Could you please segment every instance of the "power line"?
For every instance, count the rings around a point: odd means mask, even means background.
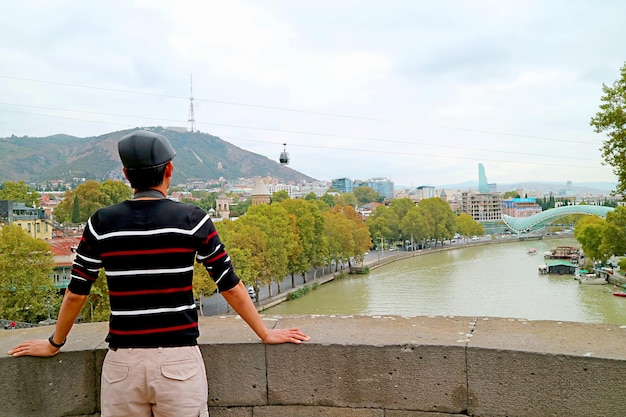
[[[396,155],[407,155],[432,158],[447,159],[455,159],[476,161],[475,157],[452,156],[448,155],[429,154],[412,152],[403,150],[404,151],[377,150],[358,148],[350,148],[329,146],[313,145],[292,145],[296,147],[316,149],[331,150],[351,152],[380,153]],[[539,165],[543,167],[547,166],[564,167],[571,168],[571,164],[562,164],[551,162],[534,162],[515,160],[501,160],[497,159],[481,158],[481,161],[508,163],[514,163],[534,166]],[[238,141],[275,144],[275,142],[229,137],[220,137],[223,139]],[[576,168],[591,169],[597,170],[598,166],[591,166],[577,165]],[[586,161],[590,161],[587,157]]]
[[[96,90],[139,95],[176,99],[182,99],[187,100],[190,98],[181,96],[132,90],[110,88],[63,82],[41,80],[18,77],[3,75],[0,74],[0,78],[40,83]],[[385,121],[385,120],[372,117],[345,114],[324,112],[285,107],[242,103],[219,100],[199,98],[194,98],[194,100],[199,101],[220,104],[258,108],[291,112],[303,113],[345,118],[361,119],[375,121]]]
[[[203,122],[197,122],[197,124],[234,128],[296,134],[335,138],[370,141],[380,143],[386,142],[407,145],[429,146],[450,149],[460,149],[487,152],[508,154],[530,156],[546,156],[543,154],[516,151],[512,151],[484,148],[456,145],[435,144],[394,139],[333,134],[325,133],[272,128],[259,127],[219,123]],[[0,102],[0,105],[14,106],[50,110],[76,113],[100,115],[145,120],[152,120],[160,122],[166,122],[181,123],[181,120],[149,117],[148,116],[128,115],[80,110],[57,108],[53,107]],[[562,159],[568,159],[589,161],[589,157],[562,157]],[[57,116],[45,115],[49,117],[55,117],[73,120],[84,120]],[[133,127],[127,125],[122,126]],[[20,113],[30,114],[25,112]]]
[[[295,144],[290,146],[314,149],[354,152],[399,155],[409,155],[423,157],[443,159],[468,160],[475,161],[476,157],[470,157],[430,154],[412,152],[404,150],[402,151],[378,150],[359,148],[350,148],[329,146],[313,145],[303,145]],[[32,115],[95,123],[120,126],[133,129],[137,125],[131,125],[119,123],[74,118],[55,115],[41,114],[11,110],[2,110],[4,111]],[[534,166],[540,166],[571,167],[571,164],[562,164],[551,162],[534,162],[515,160],[503,160],[480,157],[482,161],[490,162],[513,163]],[[230,137],[226,136],[220,136],[224,140],[229,140],[270,144],[275,145],[275,141],[264,141],[252,139]],[[593,166],[577,165],[577,168],[598,170],[598,166]],[[561,157],[561,159],[580,159],[576,158]],[[74,111],[85,113],[99,113],[84,111]],[[147,118],[154,120],[163,120],[165,119]],[[137,117],[135,116],[121,116],[124,117]],[[588,157],[583,159],[589,161]]]
[[[409,125],[405,122],[388,120],[375,117],[316,111],[303,109],[255,104],[200,98],[194,97],[194,100],[211,103],[283,111],[311,114],[334,117],[358,119],[397,124]],[[183,100],[188,101],[189,97],[168,94],[154,93],[142,91],[123,89],[119,89],[64,82],[34,79],[5,75],[0,74],[0,78],[55,85],[120,93],[158,97]],[[566,143],[585,144],[590,144],[587,142],[579,141],[568,139],[561,139],[549,137],[488,130],[449,126],[437,125],[430,126],[448,130],[453,130],[485,134],[527,138]]]

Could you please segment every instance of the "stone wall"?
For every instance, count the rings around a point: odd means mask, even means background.
[[[359,417],[538,416],[625,416],[622,386],[626,380],[626,326],[476,317],[413,317],[291,316],[280,318],[265,317],[268,326],[288,327],[298,326],[313,337],[311,341],[301,345],[264,346],[238,317],[202,317],[200,345],[205,359],[209,384],[209,403],[212,417]],[[53,328],[45,327],[0,332],[0,417],[98,416],[99,406],[99,375],[105,351],[106,323],[76,325],[61,353],[53,358],[13,358],[6,355],[7,350],[26,338],[47,337]]]

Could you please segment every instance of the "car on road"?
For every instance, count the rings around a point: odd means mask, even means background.
[[[253,286],[252,285],[248,285],[247,288],[248,293],[251,298],[251,299],[256,300],[256,292]]]

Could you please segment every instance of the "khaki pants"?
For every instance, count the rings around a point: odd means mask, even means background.
[[[101,417],[208,417],[208,388],[204,363],[198,346],[140,349],[135,348],[108,350],[103,365],[101,383]]]

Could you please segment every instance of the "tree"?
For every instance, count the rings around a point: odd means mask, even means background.
[[[290,254],[297,250],[298,242],[297,234],[295,232],[294,220],[282,206],[276,204],[268,205],[262,204],[250,208],[244,217],[238,220],[254,225],[266,235],[267,248],[269,253],[266,262],[266,269],[264,272],[269,280],[277,283],[280,293],[280,284],[289,272],[289,264]]]
[[[400,220],[396,212],[382,205],[377,207],[366,221],[368,227],[372,236],[376,239],[380,239],[381,237],[386,240],[393,241],[400,239]]]
[[[72,223],[80,223],[80,203],[77,195],[74,195],[74,199],[73,204],[71,219]]]
[[[514,190],[510,190],[512,191],[506,191],[506,192],[502,194],[502,199],[519,198],[520,198],[520,194],[516,191]]]
[[[271,201],[274,202],[279,203],[290,198],[288,192],[285,190],[279,190],[281,191],[274,192],[271,197]]]
[[[296,231],[301,251],[294,252],[294,258],[290,260],[290,272],[292,272],[292,286],[294,285],[294,280],[293,272],[297,272],[301,273],[306,283],[306,273],[311,266],[316,267],[322,265],[326,256],[328,245],[326,237],[324,234],[324,219],[317,205],[313,202],[301,199],[290,199],[282,202],[281,204],[289,214],[295,218]]]
[[[412,242],[421,241],[432,235],[432,231],[428,231],[428,225],[421,210],[416,206],[414,204],[407,212],[400,222],[400,229],[402,230],[402,234],[412,241]]]
[[[202,298],[209,295],[213,294],[216,290],[217,286],[213,280],[209,275],[205,267],[201,263],[195,262],[194,266],[193,281],[193,291],[194,299],[199,301],[200,305],[200,314],[203,314],[202,303]]]
[[[618,256],[622,256],[626,254],[626,207],[622,206],[618,206],[614,211],[607,213],[606,220],[606,226],[603,242],[612,255]]]
[[[326,193],[318,199],[324,202],[330,207],[334,207],[336,204],[336,200],[334,195],[327,193]]]
[[[602,243],[607,229],[607,223],[605,219],[593,216],[587,216],[579,221],[574,230],[574,236],[581,245],[584,253],[591,259],[596,261],[605,262],[611,256],[610,251],[607,246]]]
[[[613,167],[613,171],[619,180],[615,190],[618,194],[626,192],[626,63],[620,69],[620,78],[614,82],[612,86],[602,85],[602,90],[603,94],[601,98],[600,110],[591,120],[590,124],[593,126],[596,133],[605,133],[607,137],[604,141],[601,149],[604,160],[603,163]]]
[[[50,311],[59,305],[59,298],[52,286],[51,274],[53,270],[54,262],[50,247],[47,242],[30,237],[21,227],[14,225],[9,225],[0,228],[0,316],[14,320],[35,323],[47,318]]]
[[[368,228],[361,217],[352,206],[336,206],[330,211],[339,213],[351,223],[349,228],[352,238],[350,245],[347,249],[347,256],[346,260],[350,266],[352,258],[357,261],[362,260],[366,251],[371,247],[372,243],[370,233]]]
[[[242,220],[245,216],[235,221],[226,220],[216,223],[215,226],[219,233],[220,238],[225,246],[238,277],[243,281],[245,285],[252,285],[257,295],[261,285],[269,284],[271,281],[271,277],[263,273],[267,268],[268,254],[267,239],[265,234],[257,227]]]
[[[457,217],[456,223],[457,225],[456,231],[460,234],[464,236],[482,236],[484,233],[484,229],[482,225],[479,221],[474,220],[472,216],[466,213],[460,213]]]
[[[351,229],[353,226],[349,220],[338,211],[332,210],[324,213],[325,223],[325,234],[327,237],[329,246],[328,259],[328,264],[335,262],[336,271],[340,262],[348,262],[351,250],[354,245],[354,241]]]
[[[100,270],[98,278],[92,286],[87,300],[81,312],[82,317],[87,319],[91,322],[101,322],[108,321],[110,317],[110,300],[108,290],[108,284],[104,270]]]
[[[346,193],[339,195],[336,200],[338,205],[350,206],[354,207],[358,205],[358,201],[354,195],[353,193]]]
[[[75,190],[66,192],[64,199],[54,210],[54,217],[60,223],[73,222],[75,218],[81,223],[85,222],[97,209],[124,201],[132,197],[132,190],[124,183],[120,181],[106,180],[103,184],[94,180],[90,180],[78,186]],[[78,199],[79,211],[79,216],[75,217],[73,214],[74,206],[76,197]]]
[[[368,186],[359,186],[353,189],[353,193],[356,198],[361,205],[366,204],[371,202],[382,201],[381,196],[372,188]]]
[[[0,192],[0,200],[7,200],[25,203],[28,207],[38,206],[40,195],[36,192],[30,189],[30,188],[24,181],[20,181],[17,183],[8,181],[3,183]]]
[[[240,217],[244,215],[250,207],[251,205],[251,199],[249,198],[244,200],[240,198],[235,201],[235,203],[236,203],[234,207],[231,206],[230,213],[230,217]]]
[[[438,197],[431,198],[423,199],[419,202],[418,207],[422,212],[430,230],[432,230],[432,234],[429,238],[442,241],[451,237],[454,235],[456,228],[456,217],[449,205]]]
[[[402,198],[400,199],[396,199],[392,200],[389,204],[389,208],[395,212],[397,216],[401,221],[410,209],[416,206],[415,203],[408,198]]]
[[[132,198],[133,193],[131,188],[122,181],[106,180],[101,184],[101,190],[108,196],[109,200],[109,204],[115,204]]]

